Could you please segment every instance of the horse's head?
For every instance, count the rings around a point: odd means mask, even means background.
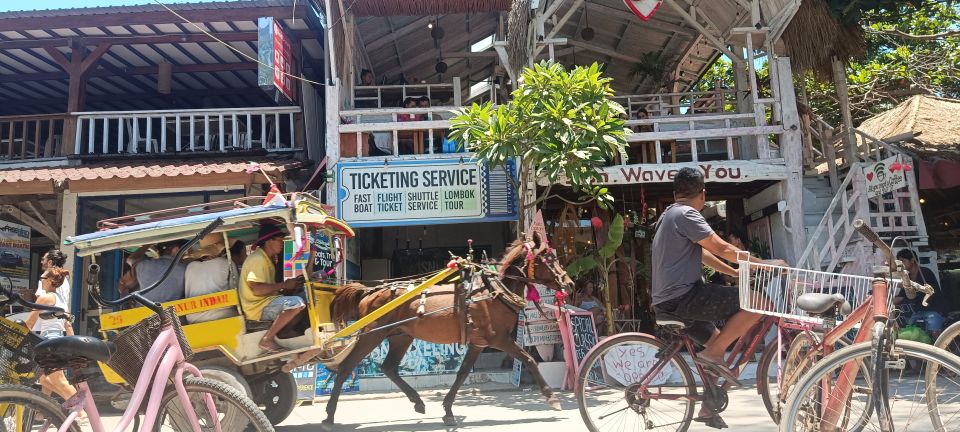
[[[565,289],[572,292],[574,283],[560,263],[554,250],[546,239],[541,239],[539,234],[534,234],[533,241],[526,242],[518,240],[511,245],[501,263],[500,275],[508,279],[524,279],[530,282],[541,284],[558,291]]]

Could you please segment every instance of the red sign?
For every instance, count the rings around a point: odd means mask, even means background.
[[[649,20],[655,13],[662,4],[662,0],[624,0],[624,2],[631,11],[640,18],[645,21]]]
[[[280,21],[271,17],[263,17],[258,20],[258,85],[262,88],[269,91],[274,88],[291,102],[296,101],[296,83],[293,76],[295,72],[293,58],[293,51],[291,43],[285,33]]]

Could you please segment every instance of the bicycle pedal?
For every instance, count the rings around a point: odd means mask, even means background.
[[[906,359],[898,359],[896,360],[887,360],[883,363],[886,369],[891,369],[902,370],[906,368]]]

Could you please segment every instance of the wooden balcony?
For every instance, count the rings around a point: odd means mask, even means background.
[[[33,162],[46,159],[63,156],[62,146],[65,122],[71,117],[65,114],[55,114],[53,115],[16,116],[0,117],[0,163],[6,164],[10,163]]]

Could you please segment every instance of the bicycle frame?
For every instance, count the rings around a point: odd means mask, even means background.
[[[167,325],[161,331],[148,352],[128,406],[114,432],[125,431],[137,415],[140,407],[149,390],[149,399],[141,430],[152,430],[159,414],[161,400],[166,387],[167,380],[172,376],[175,387],[188,419],[196,432],[200,431],[197,415],[188,398],[183,382],[183,373],[187,372],[197,377],[202,377],[198,368],[184,361],[184,356],[173,328]],[[58,432],[67,432],[82,410],[86,411],[93,432],[104,432],[102,421],[86,382],[81,382],[76,385],[78,392],[63,404],[70,413]],[[205,395],[205,403],[208,410],[216,416],[216,408],[210,395]],[[220,432],[220,425],[216,423],[216,431]]]

